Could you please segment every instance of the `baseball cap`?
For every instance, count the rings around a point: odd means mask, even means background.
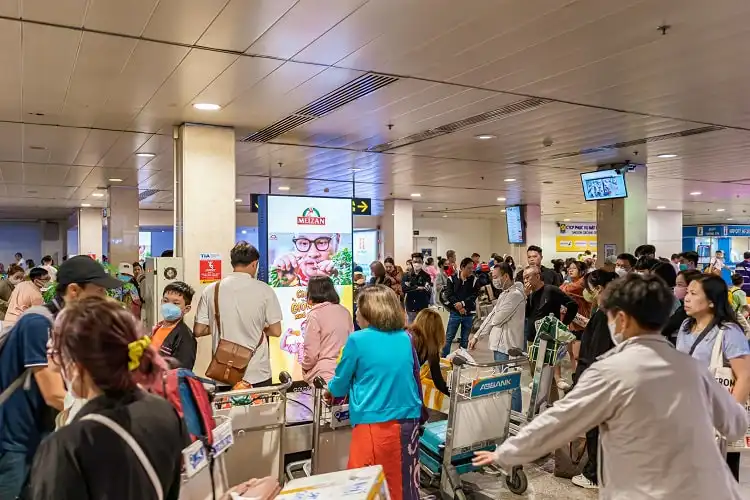
[[[134,275],[133,270],[132,264],[125,262],[123,262],[119,264],[118,271],[120,274],[126,274],[132,276]]]
[[[84,284],[91,283],[109,289],[113,289],[120,288],[124,283],[109,275],[101,265],[88,256],[84,255],[79,255],[68,259],[61,264],[58,270],[57,277],[57,281],[60,286],[64,286],[74,283]]]

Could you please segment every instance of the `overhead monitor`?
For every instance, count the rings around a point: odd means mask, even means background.
[[[526,240],[525,235],[525,227],[523,217],[523,213],[524,211],[522,206],[508,206],[506,209],[506,222],[508,237],[508,242],[512,244],[525,244]]]
[[[624,198],[628,196],[624,174],[620,173],[616,170],[612,169],[610,170],[603,170],[581,174],[581,179],[585,200],[590,201]]]

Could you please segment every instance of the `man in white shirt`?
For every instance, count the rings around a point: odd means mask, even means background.
[[[52,256],[47,255],[42,258],[42,265],[41,267],[45,269],[49,273],[50,277],[53,282],[57,281],[57,270],[54,266]]]
[[[722,250],[716,250],[714,259],[711,260],[710,265],[709,273],[714,274],[721,275],[721,272],[724,267],[724,255]]]
[[[272,288],[267,284],[256,279],[259,262],[259,251],[247,242],[239,242],[230,252],[231,264],[234,271],[219,282],[210,285],[203,290],[197,309],[194,327],[194,336],[200,337],[212,334],[214,351],[219,343],[219,333],[216,325],[215,304],[214,297],[217,285],[220,286],[219,305],[221,324],[221,337],[251,349],[256,349],[244,374],[242,387],[259,387],[271,385],[272,379],[268,342],[261,339],[265,331],[266,336],[280,337],[282,314],[280,304]]]
[[[27,266],[25,260],[24,262],[23,255],[19,252],[15,254],[15,255],[16,264],[18,265],[25,270],[27,270]]]

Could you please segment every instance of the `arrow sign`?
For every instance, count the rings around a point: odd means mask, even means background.
[[[371,215],[371,205],[372,203],[370,198],[352,198],[352,210],[354,215]]]

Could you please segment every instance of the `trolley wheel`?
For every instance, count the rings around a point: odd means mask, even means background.
[[[508,488],[512,493],[519,495],[523,494],[527,490],[528,484],[527,476],[524,471],[519,469],[513,472],[506,477],[505,481]]]
[[[454,495],[454,500],[467,500],[466,494],[464,493],[463,489],[459,488],[455,490]]]

